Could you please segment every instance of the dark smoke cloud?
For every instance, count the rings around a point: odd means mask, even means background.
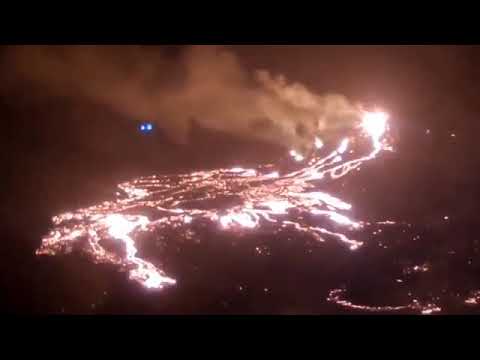
[[[358,108],[341,95],[319,95],[313,93],[303,85],[289,82],[282,76],[273,76],[266,70],[250,73],[242,67],[237,57],[231,52],[217,46],[185,46],[179,56],[172,56],[167,48],[132,46],[15,46],[9,48],[6,56],[11,84],[20,79],[29,81],[41,91],[49,94],[87,98],[96,103],[107,105],[117,112],[134,119],[146,119],[154,121],[177,142],[185,142],[193,119],[204,127],[299,149],[303,149],[311,145],[315,136],[350,127],[359,115]]]

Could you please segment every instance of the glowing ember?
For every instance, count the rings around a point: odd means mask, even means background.
[[[175,280],[167,276],[156,266],[139,257],[135,240],[138,234],[165,228],[184,228],[188,233],[190,225],[198,221],[207,221],[217,226],[219,230],[234,233],[241,231],[261,231],[266,228],[270,231],[278,232],[292,230],[308,234],[319,242],[333,239],[353,250],[362,246],[362,242],[350,238],[348,234],[363,227],[364,223],[350,218],[347,212],[353,209],[351,205],[330,194],[316,190],[319,180],[340,178],[357,169],[366,161],[374,159],[380,151],[388,149],[384,136],[387,130],[388,115],[384,113],[365,113],[360,129],[371,139],[367,144],[347,138],[343,139],[338,148],[326,155],[319,154],[318,150],[326,147],[318,137],[314,144],[317,150],[310,158],[307,166],[283,175],[267,166],[254,169],[237,168],[195,172],[190,174],[167,176],[151,176],[120,184],[117,199],[86,208],[53,217],[54,228],[43,240],[37,254],[54,255],[72,250],[72,244],[82,239],[86,240],[81,250],[98,262],[114,264],[127,271],[131,279],[148,288],[160,289],[165,286],[175,284]],[[229,198],[238,200],[236,205],[223,208],[211,204],[212,200]],[[358,153],[367,146],[371,149],[363,156],[352,159],[351,154],[358,151],[346,152],[352,144],[359,146]],[[125,250],[108,250],[102,246],[103,240],[112,240]],[[304,156],[292,150],[290,154],[299,162],[304,161]]]
[[[317,138],[319,137],[315,138],[315,146],[317,149],[321,149],[324,145],[323,141],[319,138]]]
[[[429,264],[425,263],[426,264],[411,266],[413,267],[406,267],[403,271],[404,274],[407,275],[415,273],[422,273],[427,272],[431,269],[430,268]]]
[[[479,290],[472,292],[470,297],[469,297],[465,300],[465,304],[470,305],[476,305],[480,304],[480,290]]]
[[[349,144],[349,139],[344,139],[341,143],[337,151],[339,154],[343,154],[347,149]]]
[[[292,150],[291,149],[290,154],[295,160],[295,161],[300,162],[304,160],[304,156],[303,156],[295,151],[296,150]]]

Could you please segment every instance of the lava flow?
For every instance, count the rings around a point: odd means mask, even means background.
[[[75,245],[91,257],[94,262],[113,264],[128,272],[130,278],[147,288],[158,289],[175,284],[176,280],[166,274],[157,266],[139,257],[137,253],[136,238],[142,233],[171,228],[186,228],[196,221],[208,221],[221,230],[234,234],[245,231],[271,231],[278,232],[289,229],[307,234],[318,241],[335,240],[353,251],[362,246],[362,242],[355,240],[352,234],[365,226],[364,222],[355,220],[348,216],[352,205],[326,192],[318,191],[321,182],[340,178],[359,168],[362,164],[375,158],[382,150],[391,150],[386,137],[388,130],[388,115],[382,112],[365,112],[354,136],[342,140],[337,148],[328,153],[324,150],[327,146],[318,137],[315,142],[315,152],[307,157],[292,150],[291,155],[298,166],[298,170],[282,174],[271,165],[263,166],[253,169],[236,168],[194,172],[182,175],[142,177],[119,185],[118,197],[114,200],[53,217],[54,228],[43,238],[41,246],[36,253],[40,255],[54,255],[71,251]],[[236,204],[229,207],[218,207],[218,200],[226,198],[234,199]],[[105,241],[116,243],[123,251],[110,250],[103,245]],[[354,156],[366,149],[362,155]]]

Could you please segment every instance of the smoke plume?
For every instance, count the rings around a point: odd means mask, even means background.
[[[313,144],[313,137],[350,127],[359,115],[359,109],[341,95],[317,95],[301,84],[289,83],[284,76],[272,76],[268,71],[262,70],[250,73],[241,65],[239,60],[232,52],[217,46],[189,46],[183,48],[180,55],[173,56],[163,47],[122,46],[13,46],[8,49],[7,58],[10,79],[21,79],[32,83],[39,92],[57,95],[86,98],[91,101],[109,106],[115,111],[136,120],[150,120],[163,129],[177,142],[186,142],[192,119],[204,127],[303,150]]]

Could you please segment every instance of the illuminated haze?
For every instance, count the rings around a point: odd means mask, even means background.
[[[250,72],[243,67],[234,53],[218,46],[185,46],[179,56],[170,56],[164,48],[133,46],[13,46],[8,49],[6,58],[10,69],[10,79],[29,81],[41,92],[56,95],[86,98],[95,103],[107,105],[115,112],[136,120],[142,119],[152,121],[167,132],[174,142],[185,143],[193,119],[203,127],[224,132],[251,139],[256,139],[303,151],[311,147],[316,136],[326,136],[330,133],[348,129],[361,118],[361,112],[343,96],[333,94],[317,95],[301,84],[289,82],[283,75],[273,75],[265,70]]]

